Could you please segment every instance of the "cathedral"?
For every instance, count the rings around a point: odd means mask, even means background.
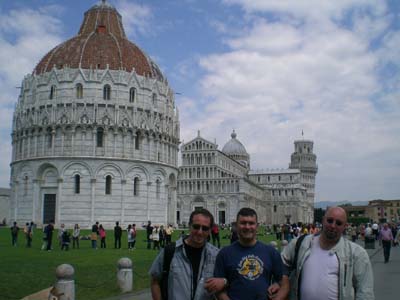
[[[300,222],[307,223],[313,222],[315,177],[317,172],[316,156],[313,152],[313,142],[308,140],[298,140],[294,142],[294,149],[288,169],[250,170],[250,157],[242,143],[237,139],[237,135],[234,130],[230,140],[223,146],[222,151],[218,150],[218,145],[201,137],[200,132],[196,138],[181,146],[182,164],[179,168],[178,183],[177,218],[178,223],[187,220],[192,210],[200,207],[204,207],[210,210],[219,224],[229,224],[236,220],[236,215],[241,207],[252,207],[258,212],[259,223],[272,224]]]
[[[180,132],[179,111],[175,104],[174,93],[167,80],[154,61],[136,45],[128,40],[124,30],[121,16],[115,8],[104,0],[89,9],[85,14],[78,34],[50,50],[38,63],[32,73],[24,77],[13,117],[12,132],[11,191],[8,220],[22,223],[34,221],[39,227],[53,220],[58,227],[62,222],[71,228],[77,222],[83,229],[98,221],[110,229],[117,220],[124,226],[130,223],[143,224],[150,220],[156,224],[181,224],[187,221],[191,210],[203,207],[211,210],[220,224],[233,221],[240,207],[249,206],[258,210],[261,222],[280,223],[287,220],[308,222],[313,220],[314,185],[317,168],[312,141],[295,141],[295,148],[288,170],[255,171],[250,169],[250,157],[234,132],[221,152],[217,145],[198,136],[191,141],[180,146]],[[178,168],[178,153],[181,149],[182,165]]]

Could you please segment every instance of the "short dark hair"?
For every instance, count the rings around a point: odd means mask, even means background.
[[[212,227],[214,223],[214,218],[210,211],[204,208],[197,208],[199,209],[195,209],[191,214],[189,220],[189,225],[192,225],[193,219],[194,216],[200,214],[206,217],[210,218],[210,226]]]
[[[236,220],[238,221],[240,215],[241,216],[254,216],[256,217],[256,221],[258,221],[258,217],[256,211],[254,209],[247,207],[243,207],[245,208],[241,208],[237,214]]]

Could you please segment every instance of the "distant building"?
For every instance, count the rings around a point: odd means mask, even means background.
[[[9,209],[10,199],[11,189],[9,188],[0,188],[0,223],[5,219],[8,223],[9,219],[9,213],[8,215]]]
[[[274,224],[288,222],[313,222],[314,205],[315,176],[317,172],[316,156],[313,152],[313,142],[304,140],[295,141],[295,151],[291,157],[291,162],[288,169],[256,170],[250,170],[250,157],[245,148],[237,138],[237,134],[233,131],[231,138],[224,146],[222,150],[218,150],[218,145],[201,137],[199,132],[197,137],[181,146],[182,164],[179,168],[178,182],[177,221],[179,223],[187,219],[191,211],[199,207],[207,207],[216,217],[216,223],[229,223],[235,220],[238,209],[246,206],[254,208],[258,213],[259,221]]]
[[[368,218],[372,222],[377,222],[381,223],[386,222],[400,222],[400,199],[396,200],[383,200],[379,199],[377,200],[372,200],[368,202],[368,205],[359,206],[355,206],[349,205],[342,206],[346,211],[349,218]]]

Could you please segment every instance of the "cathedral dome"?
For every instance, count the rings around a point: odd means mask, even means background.
[[[78,34],[74,37],[62,43],[54,48],[43,57],[34,70],[34,74],[40,74],[51,71],[55,67],[56,69],[71,68],[94,69],[124,70],[128,72],[134,71],[140,75],[157,79],[163,81],[164,78],[159,68],[145,53],[134,44],[127,39],[123,26],[121,16],[114,7],[104,1],[95,5],[86,12]]]
[[[247,167],[249,167],[249,155],[246,150],[242,143],[237,139],[237,135],[233,129],[233,131],[231,135],[231,140],[228,141],[224,146],[222,150],[223,154],[224,153],[241,164]]]
[[[236,138],[238,136],[237,135],[234,130],[231,135],[231,140],[228,141],[224,146],[222,150],[226,155],[241,155],[248,156],[248,154],[245,148],[241,142]]]

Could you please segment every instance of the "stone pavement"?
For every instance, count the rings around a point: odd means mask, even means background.
[[[371,260],[372,265],[374,273],[374,282],[375,300],[396,300],[400,298],[399,286],[398,286],[400,278],[400,248],[399,246],[391,248],[391,253],[389,261],[386,265],[384,262],[383,251],[381,247],[377,246],[379,247],[378,251],[372,253]]]
[[[389,263],[385,264],[384,261],[382,248],[381,248],[376,241],[375,245],[376,249],[366,249],[371,261],[374,274],[374,282],[375,300],[395,300],[400,299],[400,294],[398,287],[400,276],[400,247],[392,247]],[[151,296],[150,289],[146,289],[138,292],[125,294],[106,299],[108,300],[152,300]],[[360,245],[364,246],[363,243],[359,242]]]

